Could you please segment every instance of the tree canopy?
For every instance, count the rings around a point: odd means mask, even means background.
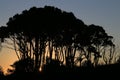
[[[81,20],[75,17],[73,13],[64,11],[52,6],[46,6],[42,8],[33,7],[28,10],[26,10],[22,11],[22,13],[14,15],[15,16],[11,17],[7,23],[7,26],[4,26],[0,27],[0,35],[1,43],[3,43],[8,39],[12,41],[13,46],[15,50],[19,60],[24,60],[29,59],[33,60],[33,66],[35,71],[38,71],[40,67],[44,66],[46,64],[51,64],[53,60],[53,59],[57,61],[59,65],[63,65],[71,67],[78,65],[80,66],[84,60],[84,59],[94,65],[97,65],[100,57],[104,57],[103,52],[104,54],[104,52],[108,46],[113,48],[115,46],[112,40],[114,38],[113,37],[108,35],[105,31],[102,26],[91,24],[92,25],[87,25]],[[110,54],[114,53],[113,50]],[[26,68],[25,66],[26,71],[28,71]]]

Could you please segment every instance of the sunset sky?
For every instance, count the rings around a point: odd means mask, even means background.
[[[116,45],[119,46],[120,46],[120,13],[120,0],[0,0],[0,26],[5,26],[9,19],[9,18],[13,16],[17,13],[21,13],[23,10],[28,9],[34,6],[39,7],[44,7],[45,5],[58,7],[60,9],[69,12],[73,12],[76,17],[80,19],[86,24],[88,25],[93,24],[102,26],[106,31],[108,34],[113,36],[115,40]],[[12,64],[17,58],[14,51],[6,48],[3,48],[0,53],[0,65],[5,68],[4,69],[5,71],[8,67],[8,66]]]

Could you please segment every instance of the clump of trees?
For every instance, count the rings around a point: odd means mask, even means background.
[[[22,61],[26,61],[27,60],[29,62],[25,62],[29,65],[23,67],[26,72],[35,71],[39,71],[39,68],[42,68],[44,65],[53,63],[51,62],[53,61],[57,61],[56,65],[57,64],[61,66],[63,65],[69,67],[80,66],[88,64],[95,66],[99,64],[99,59],[102,59],[106,64],[111,63],[115,54],[114,55],[115,46],[113,42],[113,37],[108,35],[105,31],[102,26],[91,24],[92,25],[87,25],[81,20],[75,17],[73,13],[69,12],[63,11],[55,7],[50,6],[46,6],[43,8],[39,8],[33,7],[28,10],[24,10],[22,13],[14,15],[14,16],[10,18],[6,25],[7,26],[1,26],[0,29],[0,38],[1,44],[6,43],[12,46],[14,49],[18,58],[21,62],[23,65]],[[31,64],[28,63],[30,62]]]

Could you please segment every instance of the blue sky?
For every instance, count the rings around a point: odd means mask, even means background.
[[[114,37],[116,45],[120,46],[120,28],[120,0],[0,0],[0,26],[2,26],[6,25],[6,24],[9,19],[9,17],[11,17],[17,13],[21,13],[23,10],[28,9],[34,6],[39,7],[44,7],[45,5],[58,7],[60,9],[69,12],[73,12],[75,16],[83,21],[84,21],[84,23],[88,25],[93,24],[99,25],[104,27],[103,28],[107,31],[106,32]],[[2,57],[1,55],[4,55],[4,51],[2,51],[0,55],[0,57]],[[0,63],[1,65],[1,61]]]

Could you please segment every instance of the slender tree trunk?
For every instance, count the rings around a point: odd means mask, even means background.
[[[49,48],[50,58],[50,62],[52,59],[52,53],[53,49],[52,42],[49,41]]]
[[[39,42],[39,38],[40,37],[36,36],[35,41],[35,71],[38,71],[39,70],[38,65],[39,55],[38,51],[39,45],[38,47]]]

